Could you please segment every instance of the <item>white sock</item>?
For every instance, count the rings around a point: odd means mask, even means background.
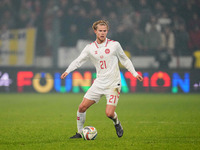
[[[118,119],[117,114],[118,113],[114,112],[114,117],[110,119],[112,119],[114,124],[117,125],[115,124],[119,124],[119,120]]]
[[[81,113],[77,111],[77,125],[78,133],[81,133],[85,122],[86,116],[86,112],[82,113]]]

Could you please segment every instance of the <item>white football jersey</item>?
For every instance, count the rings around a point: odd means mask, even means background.
[[[94,82],[97,85],[102,88],[111,88],[119,86],[121,83],[121,79],[120,75],[119,64],[118,62],[120,61],[122,65],[136,77],[138,74],[135,70],[133,65],[129,58],[126,56],[119,42],[110,40],[106,38],[105,42],[101,44],[98,44],[95,40],[93,43],[89,44],[84,48],[79,57],[72,62],[67,69],[66,72],[69,73],[73,71],[78,68],[88,60],[90,60],[94,65],[96,69],[97,75],[97,77]]]

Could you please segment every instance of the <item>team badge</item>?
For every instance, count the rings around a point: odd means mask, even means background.
[[[101,55],[100,58],[103,59],[104,57],[105,56]]]
[[[107,54],[111,53],[110,52],[110,49],[106,49],[105,52]]]
[[[97,54],[97,51],[95,51],[95,54]]]

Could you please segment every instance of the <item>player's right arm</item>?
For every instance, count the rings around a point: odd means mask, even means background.
[[[78,58],[75,59],[69,66],[66,70],[61,76],[61,79],[63,79],[71,72],[78,68],[82,65],[87,61],[89,57],[88,52],[88,46],[86,46],[81,53]]]

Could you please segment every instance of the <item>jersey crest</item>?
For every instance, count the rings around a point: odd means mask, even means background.
[[[106,49],[105,52],[107,54],[111,53],[110,52],[110,49]]]

